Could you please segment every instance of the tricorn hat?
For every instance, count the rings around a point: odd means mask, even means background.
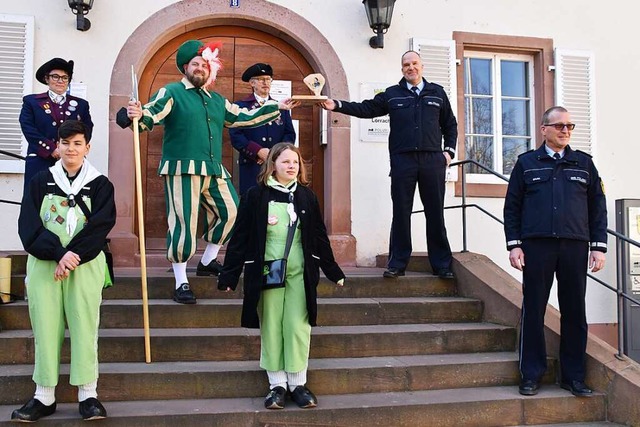
[[[45,78],[51,71],[56,69],[65,71],[68,75],[71,81],[74,65],[74,61],[72,60],[67,61],[61,58],[53,58],[38,68],[35,75],[37,80],[41,83],[47,85]]]
[[[245,70],[242,76],[242,81],[249,82],[251,78],[259,76],[267,75],[271,77],[273,76],[273,72],[272,68],[269,64],[261,63],[256,63]]]

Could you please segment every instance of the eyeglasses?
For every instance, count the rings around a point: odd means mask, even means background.
[[[551,124],[543,124],[543,126],[548,127],[553,127],[558,131],[562,131],[566,127],[568,131],[572,131],[574,130],[576,125],[572,123],[566,123],[568,124],[560,123],[555,123]]]
[[[60,81],[64,82],[68,82],[69,80],[69,76],[67,75],[61,75],[63,76],[56,74],[50,74],[47,76],[51,79],[56,82],[60,82]]]
[[[257,81],[261,83],[270,83],[272,82],[272,78],[270,77],[255,77],[251,80]]]

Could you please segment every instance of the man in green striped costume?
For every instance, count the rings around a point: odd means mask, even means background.
[[[252,127],[264,125],[278,118],[280,114],[279,109],[292,109],[296,103],[269,101],[259,108],[250,110],[237,106],[210,89],[221,66],[219,55],[221,44],[216,42],[205,44],[198,40],[189,40],[180,46],[176,55],[176,67],[184,75],[181,81],[168,84],[159,90],[143,108],[138,101],[131,101],[126,110],[122,109],[118,114],[117,121],[121,127],[131,126],[131,118],[139,118],[139,131],[150,131],[157,125],[164,125],[162,155],[158,172],[164,178],[165,198],[168,222],[167,245],[167,258],[172,263],[176,287],[173,299],[179,303],[192,304],[197,300],[189,286],[186,272],[187,261],[195,254],[198,207],[202,206],[205,213],[203,238],[208,243],[197,269],[197,275],[217,275],[221,266],[216,259],[219,249],[229,239],[236,216],[238,198],[231,182],[231,176],[221,163],[223,127]]]

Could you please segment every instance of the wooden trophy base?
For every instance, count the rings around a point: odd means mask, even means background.
[[[324,101],[328,99],[328,97],[327,96],[317,95],[319,96],[313,95],[294,95],[290,98],[295,101],[299,101],[302,105],[310,105],[319,103]]]

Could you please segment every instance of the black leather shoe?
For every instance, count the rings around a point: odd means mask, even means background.
[[[572,380],[570,381],[560,383],[561,388],[568,390],[574,395],[580,397],[590,397],[593,395],[593,391],[589,388],[586,385],[583,381]]]
[[[301,408],[311,408],[317,406],[317,398],[307,387],[303,386],[297,386],[291,393],[291,399]]]
[[[285,398],[286,390],[282,387],[278,386],[273,388],[266,397],[264,402],[265,408],[270,409],[283,409],[285,406]]]
[[[452,279],[455,277],[453,272],[449,268],[446,268],[439,270],[437,276],[443,279]]]
[[[205,265],[201,262],[199,262],[196,271],[196,276],[218,276],[222,268],[222,264],[217,261],[216,258],[207,265]]]
[[[400,268],[390,267],[383,273],[383,277],[388,278],[396,278],[401,276],[405,276],[405,270]]]
[[[184,283],[179,287],[174,292],[173,300],[179,303],[186,304],[195,304],[197,300],[195,296],[192,292],[188,283]]]
[[[11,417],[11,421],[22,422],[34,422],[43,417],[51,415],[56,411],[56,402],[49,406],[45,405],[35,398],[33,398],[19,409],[13,410]]]
[[[519,386],[519,392],[521,395],[532,396],[537,394],[539,389],[539,384],[537,381],[531,380],[522,380]]]
[[[89,398],[79,403],[79,412],[83,419],[84,420],[94,420],[103,419],[107,417],[107,412],[103,405],[95,398]]]

